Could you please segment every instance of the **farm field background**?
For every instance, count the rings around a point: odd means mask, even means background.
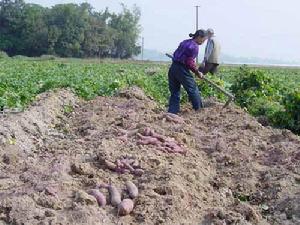
[[[63,59],[47,57],[37,58],[16,57],[0,59],[0,106],[2,110],[6,108],[14,108],[20,110],[24,109],[29,104],[34,101],[37,95],[51,89],[62,88],[70,88],[79,96],[85,99],[92,99],[98,96],[107,96],[114,95],[117,91],[127,87],[135,85],[140,87],[163,107],[167,105],[169,93],[168,89],[167,74],[169,63],[160,63],[133,61],[128,61],[85,59]],[[262,67],[248,67],[230,66],[222,65],[217,76],[209,78],[221,86],[222,86],[236,95],[236,103],[254,115],[260,117],[266,125],[270,124],[276,127],[290,129],[299,134],[300,96],[299,88],[300,84],[300,68]],[[221,102],[227,98],[213,89],[203,82],[198,80],[200,88],[204,97],[217,97]],[[187,96],[183,93],[182,101],[187,103]]]

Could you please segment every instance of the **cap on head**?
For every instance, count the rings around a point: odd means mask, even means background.
[[[207,35],[207,31],[203,30],[205,29],[199,29],[201,30],[197,30],[194,34],[190,33],[189,36],[195,38],[200,36],[201,37],[206,37]]]
[[[206,31],[208,35],[213,35],[214,34],[214,30],[210,28],[208,29],[206,30],[208,31]]]

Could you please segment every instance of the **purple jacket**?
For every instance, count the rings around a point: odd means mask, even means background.
[[[173,60],[185,64],[188,68],[194,72],[197,71],[197,67],[194,59],[197,57],[199,50],[199,45],[192,39],[189,39],[182,41],[179,46],[176,50],[173,55]]]

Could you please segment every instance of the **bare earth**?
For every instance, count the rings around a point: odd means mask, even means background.
[[[61,90],[40,95],[38,100],[26,112],[0,117],[0,225],[89,224],[121,225],[138,224],[194,225],[257,224],[300,224],[300,138],[286,130],[278,130],[262,126],[253,118],[234,105],[222,110],[222,104],[216,103],[196,113],[188,108],[184,108],[180,118],[172,119],[139,89],[133,88],[122,92],[118,97],[99,97],[94,100],[86,102],[78,99],[69,91]],[[130,215],[119,217],[116,208],[110,205],[100,208],[94,198],[86,193],[91,189],[103,184],[114,184],[121,191],[128,180],[136,184],[139,190],[139,196],[134,201],[134,210]],[[104,162],[108,160],[114,162],[123,157],[133,159],[144,172],[143,174],[134,174],[124,170],[123,173],[110,170]],[[154,144],[146,144],[141,140],[143,132],[148,129],[166,138],[176,147],[160,148]],[[163,149],[184,149],[186,154],[171,152]],[[101,190],[104,194],[108,196],[106,190]]]

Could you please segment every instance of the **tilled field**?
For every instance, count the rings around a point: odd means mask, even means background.
[[[225,109],[218,102],[211,102],[210,106],[198,112],[185,107],[179,117],[167,114],[161,109],[138,88],[133,88],[121,92],[117,97],[99,97],[89,102],[78,100],[70,91],[64,90],[42,94],[36,102],[26,112],[0,117],[0,224],[59,224],[63,225],[68,224],[145,224],[190,225],[221,224],[300,224],[300,138],[286,130],[277,130],[260,125],[256,120],[237,107],[231,106]],[[138,187],[139,195],[133,199],[134,205],[133,211],[129,215],[121,216],[117,208],[111,205],[106,185],[114,185],[120,192],[123,198],[129,198],[124,186],[127,181],[131,181]],[[87,193],[92,189],[98,189],[107,197],[107,206],[99,207],[95,198]]]

